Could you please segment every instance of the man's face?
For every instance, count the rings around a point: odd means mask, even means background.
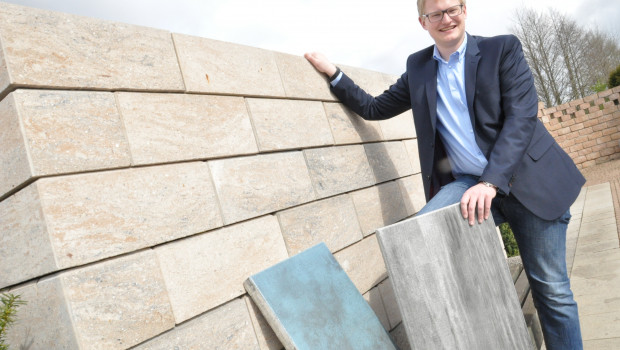
[[[419,20],[423,28],[428,31],[430,35],[439,47],[452,47],[456,48],[462,43],[465,33],[466,6],[463,6],[463,13],[452,18],[446,13],[444,13],[443,18],[437,22],[430,22],[428,18],[423,17],[419,17]],[[426,0],[424,11],[424,14],[428,14],[437,11],[445,10],[453,6],[460,5],[460,0]]]

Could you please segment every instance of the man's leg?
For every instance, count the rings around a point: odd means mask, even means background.
[[[547,350],[567,349],[583,349],[577,305],[573,298],[566,266],[566,232],[570,217],[568,210],[560,219],[549,221],[537,217],[528,210],[511,195],[502,200],[500,206],[502,212],[511,226],[520,250],[524,267],[530,283],[533,299],[540,319]]]
[[[478,177],[466,175],[458,178],[449,184],[442,187],[438,193],[415,215],[420,215],[443,208],[456,203],[459,203],[465,191],[478,183]]]

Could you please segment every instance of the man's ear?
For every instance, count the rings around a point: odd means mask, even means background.
[[[419,16],[418,18],[420,25],[424,28],[422,29],[427,30],[426,23],[423,17]]]

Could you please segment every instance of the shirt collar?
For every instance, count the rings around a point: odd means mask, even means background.
[[[467,44],[467,35],[466,33],[463,42],[456,52],[452,53],[449,58],[455,57],[456,60],[459,61],[463,58],[466,50]],[[448,62],[443,59],[437,48],[437,45],[434,45],[434,47],[433,58],[439,62],[448,63]]]

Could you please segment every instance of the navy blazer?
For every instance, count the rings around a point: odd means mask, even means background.
[[[512,194],[529,210],[543,219],[552,220],[560,217],[576,199],[585,180],[572,160],[556,142],[537,117],[538,100],[533,77],[525,60],[519,40],[514,36],[479,37],[468,35],[465,56],[465,87],[468,108],[477,144],[489,162],[480,179],[495,184],[504,195]],[[434,45],[408,56],[405,73],[387,90],[375,98],[360,88],[346,75],[331,89],[341,102],[368,121],[387,119],[412,108],[416,130],[423,183],[427,202],[439,191],[440,187],[453,180],[450,164],[436,129],[437,83],[437,71],[438,63],[433,57]]]

